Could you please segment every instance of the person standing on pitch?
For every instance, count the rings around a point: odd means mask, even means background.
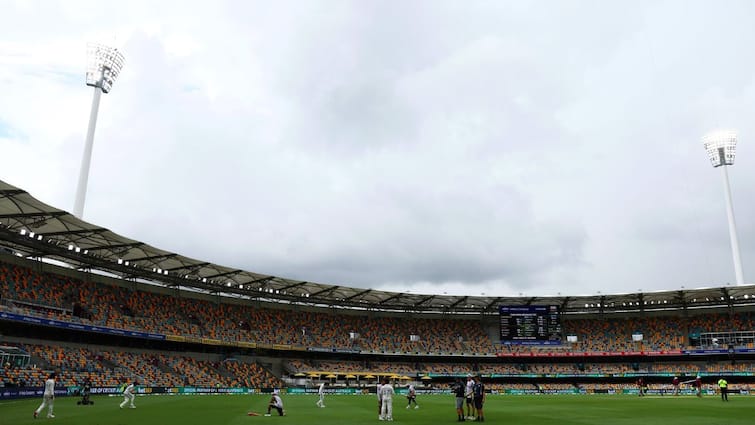
[[[725,379],[725,378],[721,377],[718,381],[718,385],[721,393],[721,397],[722,401],[727,401],[728,403],[728,383]]]
[[[642,397],[644,394],[643,395],[644,379],[641,377],[639,377],[636,382],[636,383],[638,390],[638,396]]]
[[[408,388],[407,399],[408,399],[408,403],[405,409],[409,409],[412,403],[413,401],[415,406],[414,408],[418,410],[419,406],[416,401],[416,392],[415,388],[411,383]]]
[[[473,391],[474,381],[472,375],[468,373],[467,378],[465,393],[466,402],[467,410],[467,415],[466,419],[473,420],[475,416],[475,412],[473,398]]]
[[[697,398],[698,397],[702,398],[702,383],[701,376],[697,375],[695,381],[694,379],[694,384],[696,391]]]
[[[382,383],[378,380],[377,386],[378,408],[378,410],[379,420],[383,420],[382,411],[382,392],[381,394]]]
[[[55,378],[56,376],[54,372],[48,375],[48,378],[45,382],[43,397],[43,401],[39,407],[34,411],[33,417],[37,418],[39,414],[44,408],[46,406],[48,406],[48,411],[47,418],[54,418],[53,410],[54,406],[54,398]]]
[[[119,406],[122,410],[128,403],[130,408],[134,409],[135,407],[134,403],[136,388],[139,384],[135,379],[134,382],[128,385],[123,392],[124,400]]]
[[[674,376],[672,381],[673,389],[673,394],[674,396],[678,396],[679,395],[680,383],[679,378],[676,376]]]
[[[324,388],[325,384],[324,382],[319,385],[318,394],[319,398],[316,404],[318,407],[323,408],[325,407],[324,402]]]
[[[382,407],[381,413],[380,420],[393,421],[392,414],[392,398],[394,394],[394,388],[389,382],[388,378],[385,378],[382,385],[379,390],[381,395]]]
[[[475,380],[475,383],[473,387],[473,395],[474,405],[477,412],[477,416],[475,421],[483,422],[484,420],[483,406],[486,398],[485,387],[481,380],[481,376],[478,375]]]
[[[455,403],[458,421],[465,421],[464,414],[464,408],[465,394],[466,390],[465,386],[459,378],[457,379],[453,386],[452,385],[452,390],[455,395]]]

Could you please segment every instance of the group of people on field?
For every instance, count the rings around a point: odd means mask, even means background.
[[[474,420],[480,422],[484,422],[485,387],[480,377],[469,374],[465,383],[459,378],[452,386],[452,391],[455,396],[455,404],[458,421]],[[384,378],[382,382],[377,383],[378,411],[378,420],[383,421],[393,421],[393,398],[395,391],[388,378]],[[56,373],[50,373],[44,384],[43,401],[33,414],[33,418],[37,418],[46,406],[48,410],[47,418],[54,418],[55,381]],[[672,383],[674,395],[680,395],[680,384],[691,384],[695,390],[697,396],[702,398],[702,380],[699,374],[692,380],[681,382],[678,377],[674,376]],[[121,409],[125,407],[135,408],[134,401],[138,381],[134,381],[125,386],[122,392],[124,399],[120,405]],[[271,416],[271,410],[275,409],[280,416],[284,416],[283,402],[280,396],[279,390],[275,389],[268,405],[266,416]],[[715,383],[719,390],[722,401],[728,401],[728,382],[722,377]],[[416,399],[416,391],[413,385],[409,385],[407,393],[407,410],[414,404],[415,409],[419,408]],[[318,400],[315,404],[319,407],[324,408],[325,383],[320,383],[318,390]],[[647,391],[647,384],[641,376],[636,382],[639,396],[644,396]],[[466,416],[464,410],[466,404]]]
[[[454,393],[456,402],[457,421],[461,421],[472,420],[480,422],[484,421],[484,412],[483,408],[485,400],[485,387],[479,376],[475,377],[468,373],[466,384],[459,379],[453,384],[452,389]],[[464,414],[464,405],[466,405],[466,417]]]
[[[378,399],[378,419],[382,421],[393,421],[393,397],[395,394],[395,390],[388,378],[384,378],[383,381],[378,383],[376,391]],[[418,409],[419,406],[416,400],[416,390],[413,385],[409,385],[407,392],[407,402],[406,409],[409,409],[414,403],[414,409]]]
[[[702,397],[702,379],[699,374],[695,378],[687,381],[681,382],[677,376],[674,376],[672,380],[673,394],[676,396],[680,394],[680,384],[690,384],[695,390],[696,397]],[[716,383],[720,393],[722,401],[728,401],[728,381],[722,377]],[[638,393],[639,396],[644,396],[647,392],[647,385],[642,377],[637,379]]]
[[[43,401],[33,413],[33,418],[37,419],[46,406],[48,410],[46,418],[55,418],[54,411],[55,390],[56,382],[56,375],[53,371],[44,382]],[[136,408],[134,402],[136,389],[139,384],[140,383],[135,380],[123,388],[122,394],[124,398],[123,402],[119,405],[122,410],[127,405],[132,409]],[[86,396],[88,400],[88,390]]]
[[[485,387],[478,375],[476,378],[471,374],[467,376],[467,382],[463,383],[461,380],[457,380],[452,386],[452,390],[456,398],[456,407],[459,421],[473,420],[483,422],[484,418],[483,406],[485,401]],[[393,398],[396,392],[388,377],[382,380],[378,382],[376,389],[378,404],[378,419],[381,421],[393,421]],[[414,386],[410,384],[407,389],[407,402],[406,409],[410,409],[413,405],[415,410],[419,408],[416,398],[416,390]],[[325,393],[325,384],[321,383],[318,388],[318,399],[315,406],[322,408],[325,407],[324,397]],[[464,405],[466,402],[467,414],[464,416]]]

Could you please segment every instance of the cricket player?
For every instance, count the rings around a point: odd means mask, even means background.
[[[318,407],[323,408],[325,407],[324,402],[324,394],[325,396],[324,389],[325,384],[324,382],[319,385],[318,393],[319,397],[319,399],[316,403]]]
[[[138,381],[135,380],[127,386],[123,392],[124,399],[122,403],[119,405],[122,410],[128,403],[130,408],[135,409],[136,407],[134,403],[136,388],[139,384]]]
[[[379,420],[383,420],[382,415],[382,392],[381,394],[382,383],[378,380],[377,387],[378,406],[378,410]]]
[[[409,409],[412,403],[413,401],[415,406],[414,408],[418,410],[419,406],[416,401],[416,392],[415,387],[411,383],[408,388],[407,399],[408,399],[408,403],[405,409]]]
[[[467,374],[467,378],[465,395],[467,410],[467,415],[466,419],[470,420],[474,419],[475,415],[475,410],[473,398],[473,388],[475,383],[471,374]]]
[[[268,406],[267,413],[264,415],[270,417],[272,415],[270,413],[272,408],[275,408],[278,412],[279,416],[284,416],[285,414],[283,407],[283,403],[278,389],[273,390],[273,395]]]
[[[389,382],[388,378],[385,378],[382,385],[379,390],[382,404],[380,420],[389,421],[393,421],[392,414],[392,398],[394,394],[394,388]]]
[[[54,418],[53,410],[54,406],[54,398],[55,378],[56,376],[54,372],[48,375],[48,379],[45,381],[45,385],[43,395],[43,401],[39,407],[34,411],[33,417],[38,418],[39,413],[43,410],[45,406],[48,406],[48,411],[47,418]]]

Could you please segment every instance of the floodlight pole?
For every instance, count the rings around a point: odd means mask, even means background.
[[[733,205],[727,169],[727,165],[721,166],[724,184],[724,189],[730,237],[733,260],[737,285],[744,285],[744,279],[739,246],[736,228],[736,224],[733,209]]]
[[[703,138],[703,144],[714,168],[721,167],[723,179],[731,247],[737,285],[744,285],[744,277],[736,228],[736,224],[734,215],[732,198],[728,175],[728,166],[733,165],[736,152],[736,148],[737,138],[736,133],[729,131],[718,131],[707,134]]]
[[[123,65],[124,59],[123,55],[115,48],[97,44],[89,44],[88,49],[88,61],[86,77],[86,84],[93,87],[94,91],[87,134],[85,143],[73,212],[76,217],[82,218],[88,183],[88,179],[91,161],[96,124],[101,94],[109,92]]]
[[[88,178],[91,161],[96,124],[100,100],[102,92],[101,86],[99,83],[94,89],[87,134],[85,144],[85,148],[83,154],[74,207],[74,215],[78,218],[83,218],[83,211],[86,195],[88,183]]]

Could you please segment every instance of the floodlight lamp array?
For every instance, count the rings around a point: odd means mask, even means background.
[[[125,59],[122,53],[115,48],[99,44],[90,43],[87,47],[87,54],[88,58],[86,76],[86,84],[89,86],[100,87],[103,93],[108,93],[111,89],[124,64]]]
[[[731,131],[715,131],[705,135],[702,140],[707,153],[711,162],[714,167],[718,167],[724,165],[733,165],[735,157],[737,138],[736,132]]]

